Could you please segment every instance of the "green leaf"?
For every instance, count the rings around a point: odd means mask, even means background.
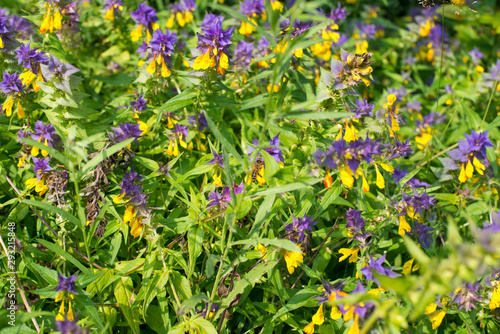
[[[252,194],[251,197],[257,197],[272,194],[284,193],[302,189],[308,186],[313,185],[317,183],[322,181],[322,178],[310,178],[300,181],[296,182],[285,185],[281,185],[258,191]]]
[[[286,239],[280,239],[274,238],[276,239],[262,238],[256,238],[254,239],[250,239],[240,240],[232,243],[232,245],[236,245],[243,244],[257,246],[259,243],[266,246],[272,246],[283,249],[288,251],[297,252],[301,253],[302,252],[298,246],[290,240]]]
[[[120,151],[136,139],[132,137],[127,139],[124,141],[116,144],[99,153],[95,156],[88,162],[85,164],[79,173],[79,177],[81,178],[91,170],[95,168],[98,164]]]
[[[292,112],[278,116],[285,118],[293,118],[299,120],[313,120],[334,119],[340,119],[349,117],[354,114],[350,112],[309,112],[299,111],[297,112]]]
[[[135,334],[140,334],[139,325],[139,318],[137,312],[132,311],[133,297],[133,288],[132,279],[129,277],[121,277],[116,283],[114,291],[114,295],[125,318],[129,326]]]
[[[280,167],[277,161],[267,152],[261,149],[260,154],[263,156],[265,164],[264,177],[267,183],[275,173],[280,170]]]
[[[206,117],[206,119],[209,127],[211,131],[224,148],[235,157],[242,166],[246,165],[245,164],[244,160],[241,156],[236,150],[234,146],[221,132],[214,123],[210,117],[207,112]]]
[[[191,321],[191,323],[195,326],[191,326],[199,330],[203,334],[217,334],[217,332],[213,324],[211,323],[207,320],[201,317],[198,317]]]
[[[187,314],[192,310],[198,305],[201,303],[207,302],[210,300],[209,299],[206,294],[202,293],[195,295],[188,299],[183,302],[177,311],[177,315],[183,315]]]
[[[278,310],[278,311],[273,317],[271,321],[272,322],[286,314],[307,304],[313,297],[319,295],[318,291],[312,288],[308,287],[299,291],[293,296],[289,300],[287,304]]]
[[[276,195],[274,194],[270,194],[266,196],[264,200],[261,204],[257,213],[255,217],[254,223],[249,233],[248,234],[248,238],[251,238],[254,234],[258,233],[264,224],[267,219],[270,212],[274,203]]]
[[[20,141],[32,146],[39,148],[41,150],[45,150],[49,153],[50,157],[52,157],[56,159],[64,165],[68,166],[69,162],[69,161],[67,157],[62,154],[62,153],[51,147],[44,145],[45,144],[34,140],[30,138],[20,138]]]
[[[421,168],[420,167],[412,170],[406,175],[398,182],[398,186],[401,188],[420,171]]]
[[[52,251],[58,255],[64,258],[73,264],[84,273],[88,275],[90,273],[89,269],[84,266],[76,259],[70,254],[58,246],[59,245],[54,244],[42,239],[37,239],[38,242]]]
[[[271,260],[266,263],[261,263],[256,266],[246,274],[242,278],[241,280],[235,283],[233,289],[228,296],[223,299],[220,307],[214,318],[218,318],[222,312],[224,310],[228,308],[231,302],[235,299],[238,294],[242,294],[247,286],[251,285],[254,286],[261,277],[275,266],[278,262],[278,260]]]
[[[189,268],[188,279],[194,272],[197,258],[198,258],[202,251],[204,236],[204,227],[201,225],[197,225],[190,228],[187,235],[188,242],[189,258]]]
[[[28,205],[31,205],[53,213],[61,216],[76,225],[81,227],[85,225],[75,216],[68,212],[60,208],[54,206],[47,203],[33,200],[24,199],[22,202]]]

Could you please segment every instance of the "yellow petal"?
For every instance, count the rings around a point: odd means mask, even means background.
[[[12,93],[6,100],[3,105],[2,108],[6,113],[6,116],[9,117],[11,116],[12,112],[13,102],[13,98]]]
[[[474,156],[473,160],[473,164],[475,167],[477,171],[480,175],[483,175],[486,167]]]
[[[105,20],[108,20],[112,22],[114,21],[114,8],[112,7],[106,12],[105,16]]]
[[[26,179],[25,183],[28,189],[31,189],[35,187],[37,182],[37,179],[35,178],[31,178],[27,180]]]
[[[366,179],[364,174],[362,174],[362,188],[365,193],[369,191],[370,189],[370,187]]]
[[[402,273],[405,275],[411,273],[411,269],[414,261],[414,259],[410,259],[412,260],[409,260],[404,264]]]
[[[165,78],[170,77],[171,73],[171,72],[166,65],[163,59],[162,59],[161,75]]]
[[[425,314],[428,315],[436,311],[437,307],[437,304],[436,303],[432,303],[428,305],[425,309]]]
[[[298,262],[303,263],[303,255],[302,253],[289,251],[285,251],[284,256],[287,268],[290,274],[293,274],[296,267],[300,266],[299,265]]]
[[[141,220],[140,218],[137,218],[133,219],[130,225],[131,228],[130,233],[133,237],[139,237],[143,229],[143,225],[141,224]]]
[[[214,180],[213,183],[215,186],[219,186],[219,187],[223,186],[221,179],[222,175],[223,174],[217,175],[217,173],[215,173],[213,177]]]
[[[394,167],[385,163],[379,163],[380,166],[386,171],[390,173],[393,173],[394,171]]]
[[[411,231],[411,227],[410,226],[407,222],[405,216],[401,216],[399,217],[400,222],[398,232],[399,235],[404,236],[406,233]]]
[[[337,306],[333,306],[330,315],[331,319],[336,320],[341,318],[342,317],[342,313],[341,312]]]
[[[380,189],[384,189],[385,187],[385,181],[377,166],[378,165],[375,165],[376,171],[376,184]]]
[[[468,179],[472,178],[474,169],[472,164],[470,160],[469,160],[466,166],[466,170],[465,171],[467,179]]]
[[[173,29],[174,21],[175,17],[173,13],[168,20],[166,24],[167,28],[171,29],[172,27]]]
[[[224,68],[225,69],[229,68],[228,67],[228,56],[222,52],[221,51],[220,58],[220,62],[219,60],[220,67]]]
[[[396,100],[396,95],[394,94],[390,94],[389,96],[388,94],[387,101],[387,105],[392,106]]]
[[[345,169],[339,166],[341,180],[343,184],[350,188],[352,188],[353,187],[354,179],[352,175],[350,174],[353,174],[348,172],[345,170],[349,168],[347,166],[346,169]]]
[[[341,262],[350,257],[349,262],[352,263],[356,262],[358,258],[359,248],[355,248],[343,248],[339,249],[339,253],[343,255],[340,259],[339,257],[339,262]]]
[[[304,333],[309,334],[313,334],[314,332],[314,326],[315,326],[313,322],[310,323],[304,327]]]
[[[138,27],[131,32],[131,37],[133,42],[138,41],[142,35],[142,25],[139,25]]]
[[[18,108],[17,112],[18,118],[23,118],[25,115],[24,110],[21,105],[18,99]]]
[[[360,332],[359,326],[358,324],[359,320],[359,316],[357,314],[354,319],[354,321],[353,325],[352,325],[347,333],[348,334],[359,334]]]
[[[429,315],[429,319],[430,319],[432,324],[432,328],[435,329],[439,327],[442,322],[443,319],[446,314],[446,312],[445,310],[441,310],[439,311],[434,312],[430,314]]]
[[[72,303],[70,298],[68,308],[67,319],[70,321],[74,321],[74,316],[72,310],[71,303]]]
[[[312,323],[314,323],[316,325],[320,325],[324,323],[323,304],[321,304],[318,310],[314,316],[312,318]]]
[[[156,61],[156,55],[147,67],[146,70],[146,72],[150,74],[154,74],[156,70],[156,64],[155,59]]]
[[[124,196],[125,196],[125,192],[123,192],[123,193],[117,196],[114,196],[113,198],[113,202],[116,204],[121,203]]]
[[[57,30],[62,28],[62,16],[60,12],[58,11],[57,10],[54,14],[53,28]]]
[[[468,178],[467,177],[465,171],[464,164],[462,163],[461,171],[460,172],[459,177],[459,181],[462,183],[466,182]]]
[[[127,222],[132,221],[135,216],[136,213],[133,207],[134,206],[128,205],[125,212],[124,217],[123,219],[124,223],[129,223]]]
[[[500,307],[500,285],[498,285],[496,289],[493,293],[492,298],[489,304],[489,308],[492,310],[496,309]]]

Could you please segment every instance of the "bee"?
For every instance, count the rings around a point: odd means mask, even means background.
[[[251,177],[248,183],[249,184],[252,182],[260,182],[258,179],[259,176],[261,180],[262,178],[263,180],[263,175],[261,174],[261,170],[262,172],[264,166],[264,162],[262,158],[258,157],[255,162],[250,173]]]

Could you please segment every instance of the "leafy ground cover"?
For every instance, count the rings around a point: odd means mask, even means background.
[[[495,1],[380,1],[348,0],[344,2],[255,0],[235,1],[183,0],[179,2],[121,0],[39,1],[6,2],[0,12],[0,39],[2,111],[0,118],[0,195],[2,266],[0,328],[3,333],[290,333],[499,333],[500,316],[500,219],[498,166],[500,111],[500,10]]]

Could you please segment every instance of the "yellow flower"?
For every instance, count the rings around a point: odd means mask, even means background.
[[[437,304],[436,303],[432,303],[428,305],[425,309],[425,314],[428,315],[436,311],[437,307]]]
[[[400,222],[398,232],[399,235],[404,236],[406,233],[411,231],[411,227],[407,222],[405,217],[404,215],[399,217]]]
[[[131,32],[130,34],[133,42],[138,41],[142,35],[142,25],[139,25],[137,28],[132,31]]]
[[[349,262],[352,263],[356,262],[358,258],[359,248],[355,247],[353,248],[343,248],[339,249],[339,253],[343,255],[340,259],[339,257],[339,262],[341,262],[348,258],[349,256]]]
[[[341,318],[342,317],[342,313],[341,312],[337,306],[333,306],[330,315],[331,319],[336,320]]]
[[[136,211],[133,206],[129,205],[128,205],[125,211],[124,217],[123,219],[124,223],[128,223],[128,222],[133,220],[136,214]]]
[[[348,165],[344,165],[345,169],[340,166],[339,167],[341,180],[343,184],[352,189],[354,181],[353,174]]]
[[[492,298],[489,304],[489,308],[492,310],[493,310],[500,307],[500,285],[498,285],[496,289],[493,293]]]
[[[136,218],[131,221],[130,226],[131,229],[130,232],[133,237],[138,237],[142,231],[143,229],[143,225],[141,224],[142,220],[141,218]]]
[[[314,323],[312,322],[310,323],[306,326],[304,328],[304,333],[309,334],[313,334],[314,332]]]
[[[445,310],[442,310],[434,312],[430,314],[429,313],[429,318],[432,324],[432,328],[435,329],[439,327],[442,322],[443,319],[446,314],[446,312]]]
[[[385,187],[385,181],[376,164],[373,165],[375,165],[376,173],[376,184],[380,189],[384,189]]]
[[[2,106],[2,110],[4,110],[6,114],[7,117],[10,117],[12,113],[13,101],[13,96],[11,93],[7,99]]]
[[[255,249],[260,251],[263,255],[263,256],[264,261],[267,257],[267,251],[268,251],[266,247],[259,243],[257,247]]]
[[[314,323],[316,325],[320,325],[324,323],[323,305],[324,304],[321,304],[318,310],[314,316],[312,318],[312,323]]]
[[[333,183],[333,180],[331,175],[328,170],[327,173],[324,179],[324,184],[327,189],[330,189]]]
[[[353,324],[347,333],[348,334],[359,334],[360,332],[359,326],[358,324],[359,320],[359,316],[357,315],[356,314],[354,318],[354,322]]]
[[[303,254],[299,252],[287,251],[285,251],[284,256],[286,262],[287,268],[290,274],[293,274],[296,267],[300,266],[299,265],[298,262],[303,263]]]
[[[216,172],[213,177],[214,180],[213,183],[216,187],[217,186],[221,187],[223,185],[221,180],[222,174],[218,175],[217,176],[217,172]]]

